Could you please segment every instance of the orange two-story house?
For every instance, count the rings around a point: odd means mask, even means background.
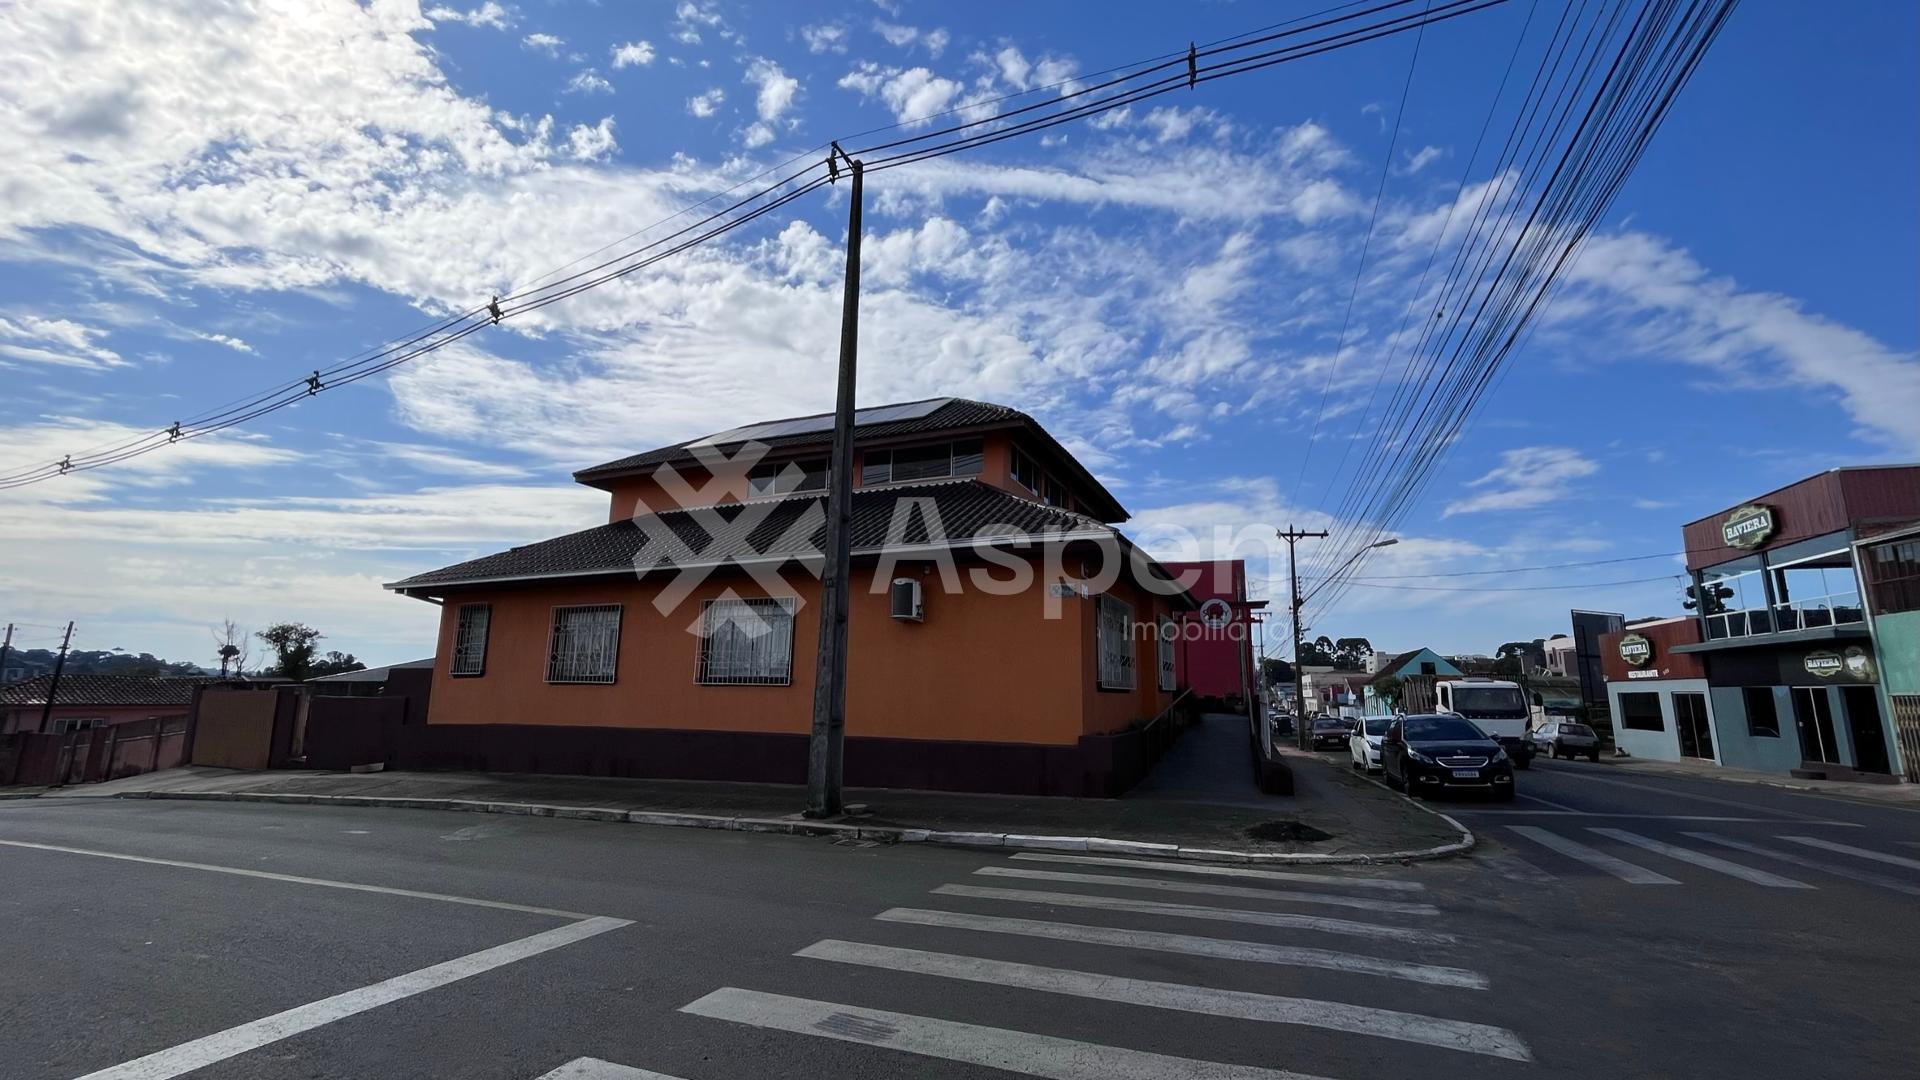
[[[609,493],[608,524],[410,577],[387,588],[444,606],[427,723],[401,732],[400,762],[420,767],[802,782],[811,717],[831,414],[757,423],[585,469],[574,479]],[[1079,795],[1118,795],[1142,776],[1166,738],[1175,701],[1173,627],[1195,604],[1181,584],[1113,528],[1129,516],[1112,494],[1031,417],[1002,405],[946,398],[860,410],[856,417],[845,778],[854,785]]]

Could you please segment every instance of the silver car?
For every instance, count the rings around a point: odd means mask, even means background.
[[[1584,756],[1593,762],[1599,761],[1600,747],[1599,739],[1593,729],[1584,723],[1562,720],[1547,722],[1534,729],[1530,737],[1538,751],[1547,753],[1554,759]]]

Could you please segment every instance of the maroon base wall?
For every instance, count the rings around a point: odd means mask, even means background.
[[[805,735],[529,725],[432,724],[397,727],[392,764],[404,768],[804,784],[808,739]],[[1114,798],[1138,783],[1180,731],[1173,721],[1167,720],[1141,730],[1082,738],[1075,746],[1057,746],[848,737],[845,748],[845,781],[849,786]]]

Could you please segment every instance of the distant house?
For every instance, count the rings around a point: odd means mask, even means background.
[[[195,688],[209,680],[197,677],[160,677],[78,674],[62,674],[51,711],[45,708],[53,676],[40,676],[0,687],[0,733],[41,731],[43,712],[47,714],[46,732],[57,733],[155,718],[186,717],[191,707]]]
[[[607,524],[394,581],[392,591],[443,606],[427,723],[407,738],[403,765],[795,782],[803,780],[813,708],[831,413],[744,425],[581,470],[573,479],[608,494]],[[1030,416],[1000,404],[941,398],[859,410],[855,418],[847,659],[845,780],[850,784],[1075,795],[1115,795],[1140,777],[1169,725],[1142,732],[1175,704],[1177,625],[1197,604],[1166,570],[1114,528],[1129,512],[1076,458]]]
[[[1376,689],[1376,683],[1389,678],[1405,681],[1412,678],[1430,683],[1437,679],[1461,678],[1466,674],[1460,667],[1432,650],[1425,647],[1392,655],[1380,662],[1365,688],[1365,710],[1369,715],[1391,713],[1398,706],[1414,712],[1415,706],[1429,707],[1431,703],[1422,704],[1426,699],[1413,700],[1403,691],[1402,696],[1392,702],[1383,698]]]

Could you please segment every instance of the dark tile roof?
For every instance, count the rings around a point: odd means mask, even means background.
[[[57,691],[56,706],[169,706],[191,704],[195,686],[208,681],[200,677],[182,676],[159,677],[63,673]],[[0,687],[0,706],[43,705],[53,677],[48,674]]]
[[[387,587],[398,590],[503,579],[635,572],[637,558],[646,568],[713,564],[773,556],[805,557],[823,550],[825,533],[824,494],[814,493],[669,512],[645,519],[645,527],[627,519],[413,576]],[[1099,533],[1120,536],[1116,530],[1089,517],[1031,501],[975,479],[946,479],[916,484],[854,489],[851,551],[857,555],[881,552],[899,501],[910,498],[931,500],[942,536],[929,536],[927,514],[909,508],[906,526],[894,545],[968,544],[977,536],[1002,536],[1015,529],[1024,534]],[[807,513],[814,507],[817,526],[801,536]]]
[[[880,439],[941,430],[1020,422],[1037,425],[1027,415],[1007,406],[959,398],[949,398],[946,405],[921,418],[856,425],[856,436],[860,439]],[[694,460],[691,447],[713,436],[699,438],[615,460],[580,470],[574,474],[576,480],[584,482],[645,467]],[[813,445],[825,446],[831,442],[831,430],[825,430],[758,440],[774,450]],[[740,445],[736,441],[718,446]]]

